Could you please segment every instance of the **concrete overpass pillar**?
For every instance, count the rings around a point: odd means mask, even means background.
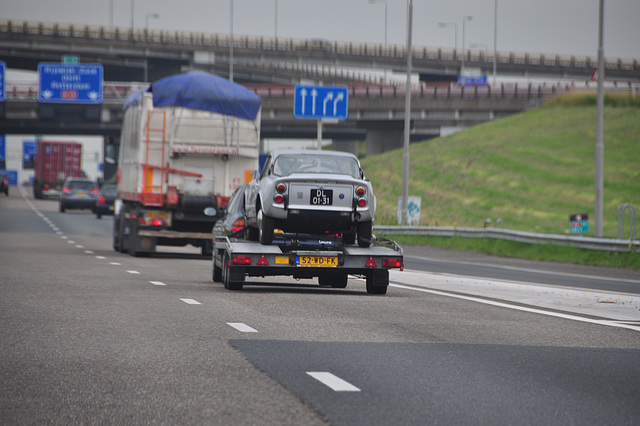
[[[333,140],[332,143],[333,150],[351,153],[355,155],[359,155],[358,154],[359,141],[351,141],[337,140]]]
[[[366,136],[366,157],[403,147],[403,129],[367,129]]]

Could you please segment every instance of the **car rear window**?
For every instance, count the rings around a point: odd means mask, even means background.
[[[96,184],[95,184],[91,182],[75,181],[71,181],[73,182],[69,182],[69,186],[71,189],[78,190],[90,190],[96,187]]]
[[[117,195],[117,189],[115,188],[104,188],[103,190],[103,194],[106,196],[111,196],[116,197]]]
[[[359,178],[359,166],[357,162],[354,158],[344,157],[333,157],[318,155],[306,155],[281,155],[275,160],[274,167],[274,174],[281,176],[286,176],[295,173],[313,173],[336,174],[344,174],[349,175],[355,178]]]

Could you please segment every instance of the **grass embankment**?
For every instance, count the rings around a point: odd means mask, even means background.
[[[506,118],[486,123],[452,135],[412,144],[410,150],[409,194],[422,197],[420,225],[475,227],[483,227],[486,219],[502,219],[505,228],[533,232],[564,234],[569,232],[569,214],[588,213],[593,236],[596,113],[595,95],[572,95],[547,101],[544,106]],[[618,237],[617,209],[621,204],[630,203],[640,210],[640,98],[606,97],[604,116],[604,210],[603,233],[605,237]],[[376,217],[377,224],[396,224],[396,208],[402,185],[402,150],[396,150],[362,160],[363,167],[375,189],[378,203]],[[510,253],[516,251],[519,257],[525,248],[515,246],[504,250]],[[586,259],[576,263],[596,263],[588,255]],[[629,233],[628,211],[625,222],[627,237]]]

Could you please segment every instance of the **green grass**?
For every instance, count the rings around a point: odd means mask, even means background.
[[[420,225],[482,227],[486,219],[503,219],[505,229],[561,234],[569,231],[569,214],[589,213],[593,230],[596,107],[590,103],[593,97],[573,96],[547,102],[545,106],[503,119],[486,123],[452,135],[411,144],[410,151],[409,195],[422,196]],[[617,237],[617,207],[624,203],[630,203],[640,210],[640,101],[607,101],[604,114],[604,213],[603,232],[606,237]],[[362,165],[375,190],[377,198],[376,223],[381,224],[396,224],[396,208],[402,185],[402,149],[362,159]]]
[[[557,234],[569,233],[569,214],[588,213],[593,237],[594,222],[596,106],[595,95],[569,95],[548,100],[542,107],[506,118],[486,123],[452,135],[412,144],[410,150],[409,195],[422,197],[420,225],[483,228],[486,219],[502,219],[506,229]],[[616,238],[618,234],[617,209],[622,203],[630,203],[640,210],[640,97],[620,96],[607,96],[605,100],[604,121],[604,209],[603,236]],[[617,254],[557,246],[520,244],[505,241],[453,238],[418,237],[414,243],[405,239],[410,237],[388,236],[405,244],[425,244],[513,257],[639,269],[639,253]],[[362,164],[367,176],[372,182],[377,198],[376,224],[397,225],[397,201],[402,189],[402,149],[362,159]],[[625,218],[625,237],[629,236],[629,214]]]

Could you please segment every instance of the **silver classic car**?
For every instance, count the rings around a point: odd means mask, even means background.
[[[277,151],[269,155],[261,172],[256,172],[246,194],[245,212],[249,238],[260,241],[264,245],[272,244],[275,228],[285,232],[313,234],[343,234],[343,243],[354,244],[357,236],[359,247],[369,247],[376,203],[370,182],[365,180],[363,172],[356,156],[346,152],[301,150],[302,151]]]

